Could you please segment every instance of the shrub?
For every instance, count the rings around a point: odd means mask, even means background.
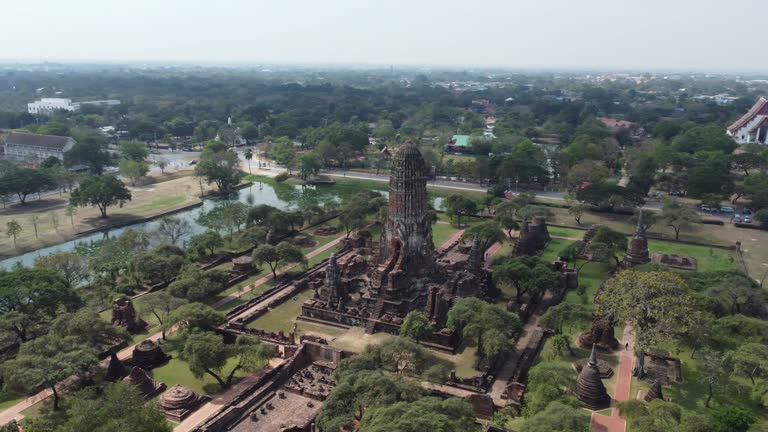
[[[284,172],[282,172],[274,177],[274,180],[279,183],[281,183],[285,181],[290,177],[288,173]]]

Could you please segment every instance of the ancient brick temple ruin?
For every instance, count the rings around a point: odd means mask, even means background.
[[[484,266],[484,252],[479,242],[458,243],[438,253],[432,241],[430,212],[427,190],[428,169],[422,155],[413,143],[408,142],[393,156],[389,190],[389,199],[387,219],[379,242],[363,236],[346,242],[346,250],[330,258],[324,271],[314,277],[308,277],[296,283],[305,283],[315,290],[314,298],[304,303],[300,319],[336,325],[365,327],[368,333],[381,332],[397,333],[405,315],[412,310],[425,310],[425,314],[439,329],[444,326],[447,312],[456,298],[471,296],[488,298],[493,296],[495,291],[491,282],[490,273]],[[456,341],[451,331],[444,329],[433,335],[432,341],[439,345],[450,346]]]
[[[648,248],[648,243],[645,232],[645,227],[643,223],[643,213],[640,209],[636,231],[629,243],[627,252],[621,264],[623,268],[630,268],[638,265],[645,264],[651,261]]]

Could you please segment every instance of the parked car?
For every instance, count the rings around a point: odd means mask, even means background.
[[[736,214],[734,217],[734,222],[741,222],[742,220],[742,216],[740,214]]]
[[[744,215],[743,218],[743,222],[746,223],[752,223],[752,217],[748,215]]]
[[[718,209],[705,205],[701,205],[700,207],[701,211],[708,212],[716,212],[717,210]]]
[[[733,207],[729,206],[724,206],[720,207],[719,211],[723,213],[731,213],[729,214],[735,213],[735,211]]]
[[[748,208],[745,207],[743,210],[743,215],[752,215],[752,211]]]

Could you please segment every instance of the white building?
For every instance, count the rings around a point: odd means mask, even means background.
[[[57,136],[16,132],[12,132],[7,136],[5,144],[5,155],[6,159],[20,161],[40,162],[51,156],[55,157],[63,161],[65,153],[71,149],[76,143],[74,139],[70,137]]]
[[[768,99],[761,97],[753,107],[742,117],[727,128],[727,134],[733,137],[736,142],[740,144],[768,144]]]
[[[49,114],[57,110],[63,110],[72,112],[79,109],[79,104],[73,103],[71,99],[61,98],[42,98],[41,100],[30,103],[28,103],[28,112],[31,114]]]

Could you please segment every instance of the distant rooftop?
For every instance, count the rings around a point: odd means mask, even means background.
[[[30,146],[41,147],[60,150],[63,150],[72,139],[69,137],[17,132],[12,132],[7,136],[6,141],[7,144],[12,144]]]

